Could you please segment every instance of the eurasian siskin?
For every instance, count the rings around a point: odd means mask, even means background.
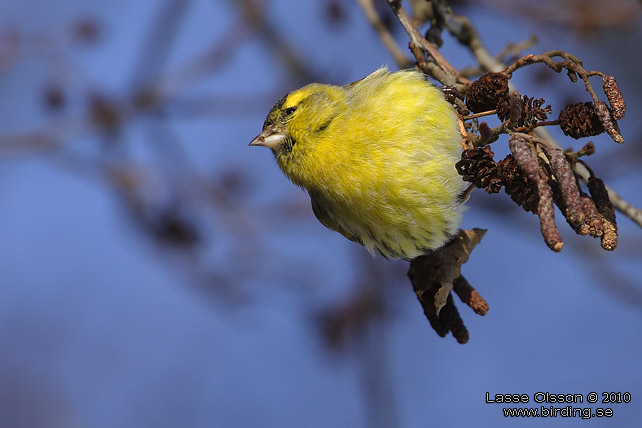
[[[454,165],[459,160],[462,149],[456,114],[439,89],[431,85],[420,72],[410,70],[394,72],[382,68],[362,79],[344,87],[314,83],[287,94],[273,106],[264,123],[262,131],[249,145],[270,147],[280,167],[291,181],[307,190],[311,198],[313,211],[322,224],[363,245],[372,253],[376,250],[386,257],[411,259],[444,245],[456,232],[459,227],[463,205],[462,195],[467,185],[459,176]]]

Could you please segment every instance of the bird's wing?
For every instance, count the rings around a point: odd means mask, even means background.
[[[329,229],[333,230],[340,233],[348,239],[363,245],[360,238],[345,230],[328,212],[325,208],[322,202],[323,198],[310,191],[312,207],[314,213],[319,222]]]

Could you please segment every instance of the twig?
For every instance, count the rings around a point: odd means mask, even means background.
[[[581,60],[575,56],[567,52],[559,50],[556,50],[537,55],[527,55],[517,60],[504,69],[504,73],[510,77],[514,72],[523,67],[537,63],[542,63],[546,65],[550,68],[559,73],[564,69],[568,70],[570,79],[574,81],[578,75],[583,81],[586,89],[595,103],[600,103],[601,101],[595,92],[590,82],[589,78],[593,76],[599,76],[604,77],[604,73],[597,71],[588,71],[583,68],[583,64]],[[563,58],[563,61],[554,61],[555,57]]]
[[[548,126],[559,125],[559,120],[553,120],[551,121],[543,121],[537,122],[531,125],[520,127],[515,128],[515,131],[518,132],[528,133],[534,130],[535,128],[543,126]]]
[[[496,58],[487,50],[476,29],[466,17],[453,14],[451,9],[447,6],[443,0],[437,0],[432,3],[436,6],[435,12],[443,15],[446,26],[450,33],[463,45],[467,46],[480,65],[487,71],[499,72],[505,67],[503,63]]]
[[[391,9],[396,16],[410,38],[411,43],[425,52],[429,58],[433,60],[438,67],[438,70],[432,70],[432,76],[443,84],[449,86],[454,86],[458,83],[467,83],[468,81],[460,77],[458,73],[450,64],[439,52],[436,47],[427,41],[416,29],[412,20],[401,5],[401,0],[387,0]]]
[[[497,112],[496,108],[495,110],[491,110],[483,112],[476,113],[465,116],[460,119],[464,120],[469,120],[485,116],[493,115],[497,113]]]
[[[473,133],[467,133],[466,137],[469,147],[481,147],[489,144],[497,140],[501,134],[506,134],[511,128],[513,123],[509,120],[503,121],[503,123],[496,127],[492,128],[485,122],[480,123],[479,130],[480,136]]]

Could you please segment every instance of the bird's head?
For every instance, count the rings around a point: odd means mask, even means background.
[[[335,86],[319,84],[310,84],[283,97],[273,106],[264,122],[262,132],[250,142],[250,146],[265,146],[272,150],[281,166],[303,157],[313,149],[316,143],[328,129],[332,122],[341,112],[345,105],[345,96],[343,88]]]

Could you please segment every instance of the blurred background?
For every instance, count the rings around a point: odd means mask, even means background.
[[[632,403],[589,407],[613,407],[613,418],[593,420],[592,426],[634,426],[642,401],[642,336],[642,229],[619,214],[620,244],[612,254],[601,249],[598,240],[575,236],[563,221],[558,223],[566,245],[560,254],[551,253],[542,240],[537,217],[518,209],[503,192],[492,196],[477,190],[469,202],[463,226],[489,229],[462,272],[491,305],[485,318],[457,303],[472,336],[466,346],[436,335],[427,323],[406,276],[407,262],[371,258],[366,250],[318,224],[310,208],[308,196],[283,178],[269,150],[248,147],[273,103],[290,90],[312,81],[343,84],[359,79],[383,64],[396,64],[365,17],[358,1],[202,0],[78,1],[0,0],[0,385],[0,427],[39,427],[361,427],[498,426],[507,423],[498,404],[485,404],[485,394],[630,392]],[[527,54],[559,49],[579,55],[587,68],[616,76],[629,109],[620,124],[626,143],[619,147],[605,135],[594,138],[598,153],[587,160],[600,177],[636,207],[642,206],[641,58],[637,49],[642,42],[640,1],[455,1],[456,11],[470,18],[492,53],[537,36]],[[530,67],[513,78],[524,94],[547,99],[557,113],[566,103],[590,100],[582,87],[543,67]],[[475,66],[474,59],[446,33],[442,53],[457,68]],[[373,4],[405,53],[408,38],[382,0]],[[548,418],[551,426],[585,426],[582,419]],[[551,130],[563,147],[579,148],[584,144]],[[492,145],[499,159],[507,152],[505,140]],[[537,419],[510,420],[511,425],[538,425]]]

